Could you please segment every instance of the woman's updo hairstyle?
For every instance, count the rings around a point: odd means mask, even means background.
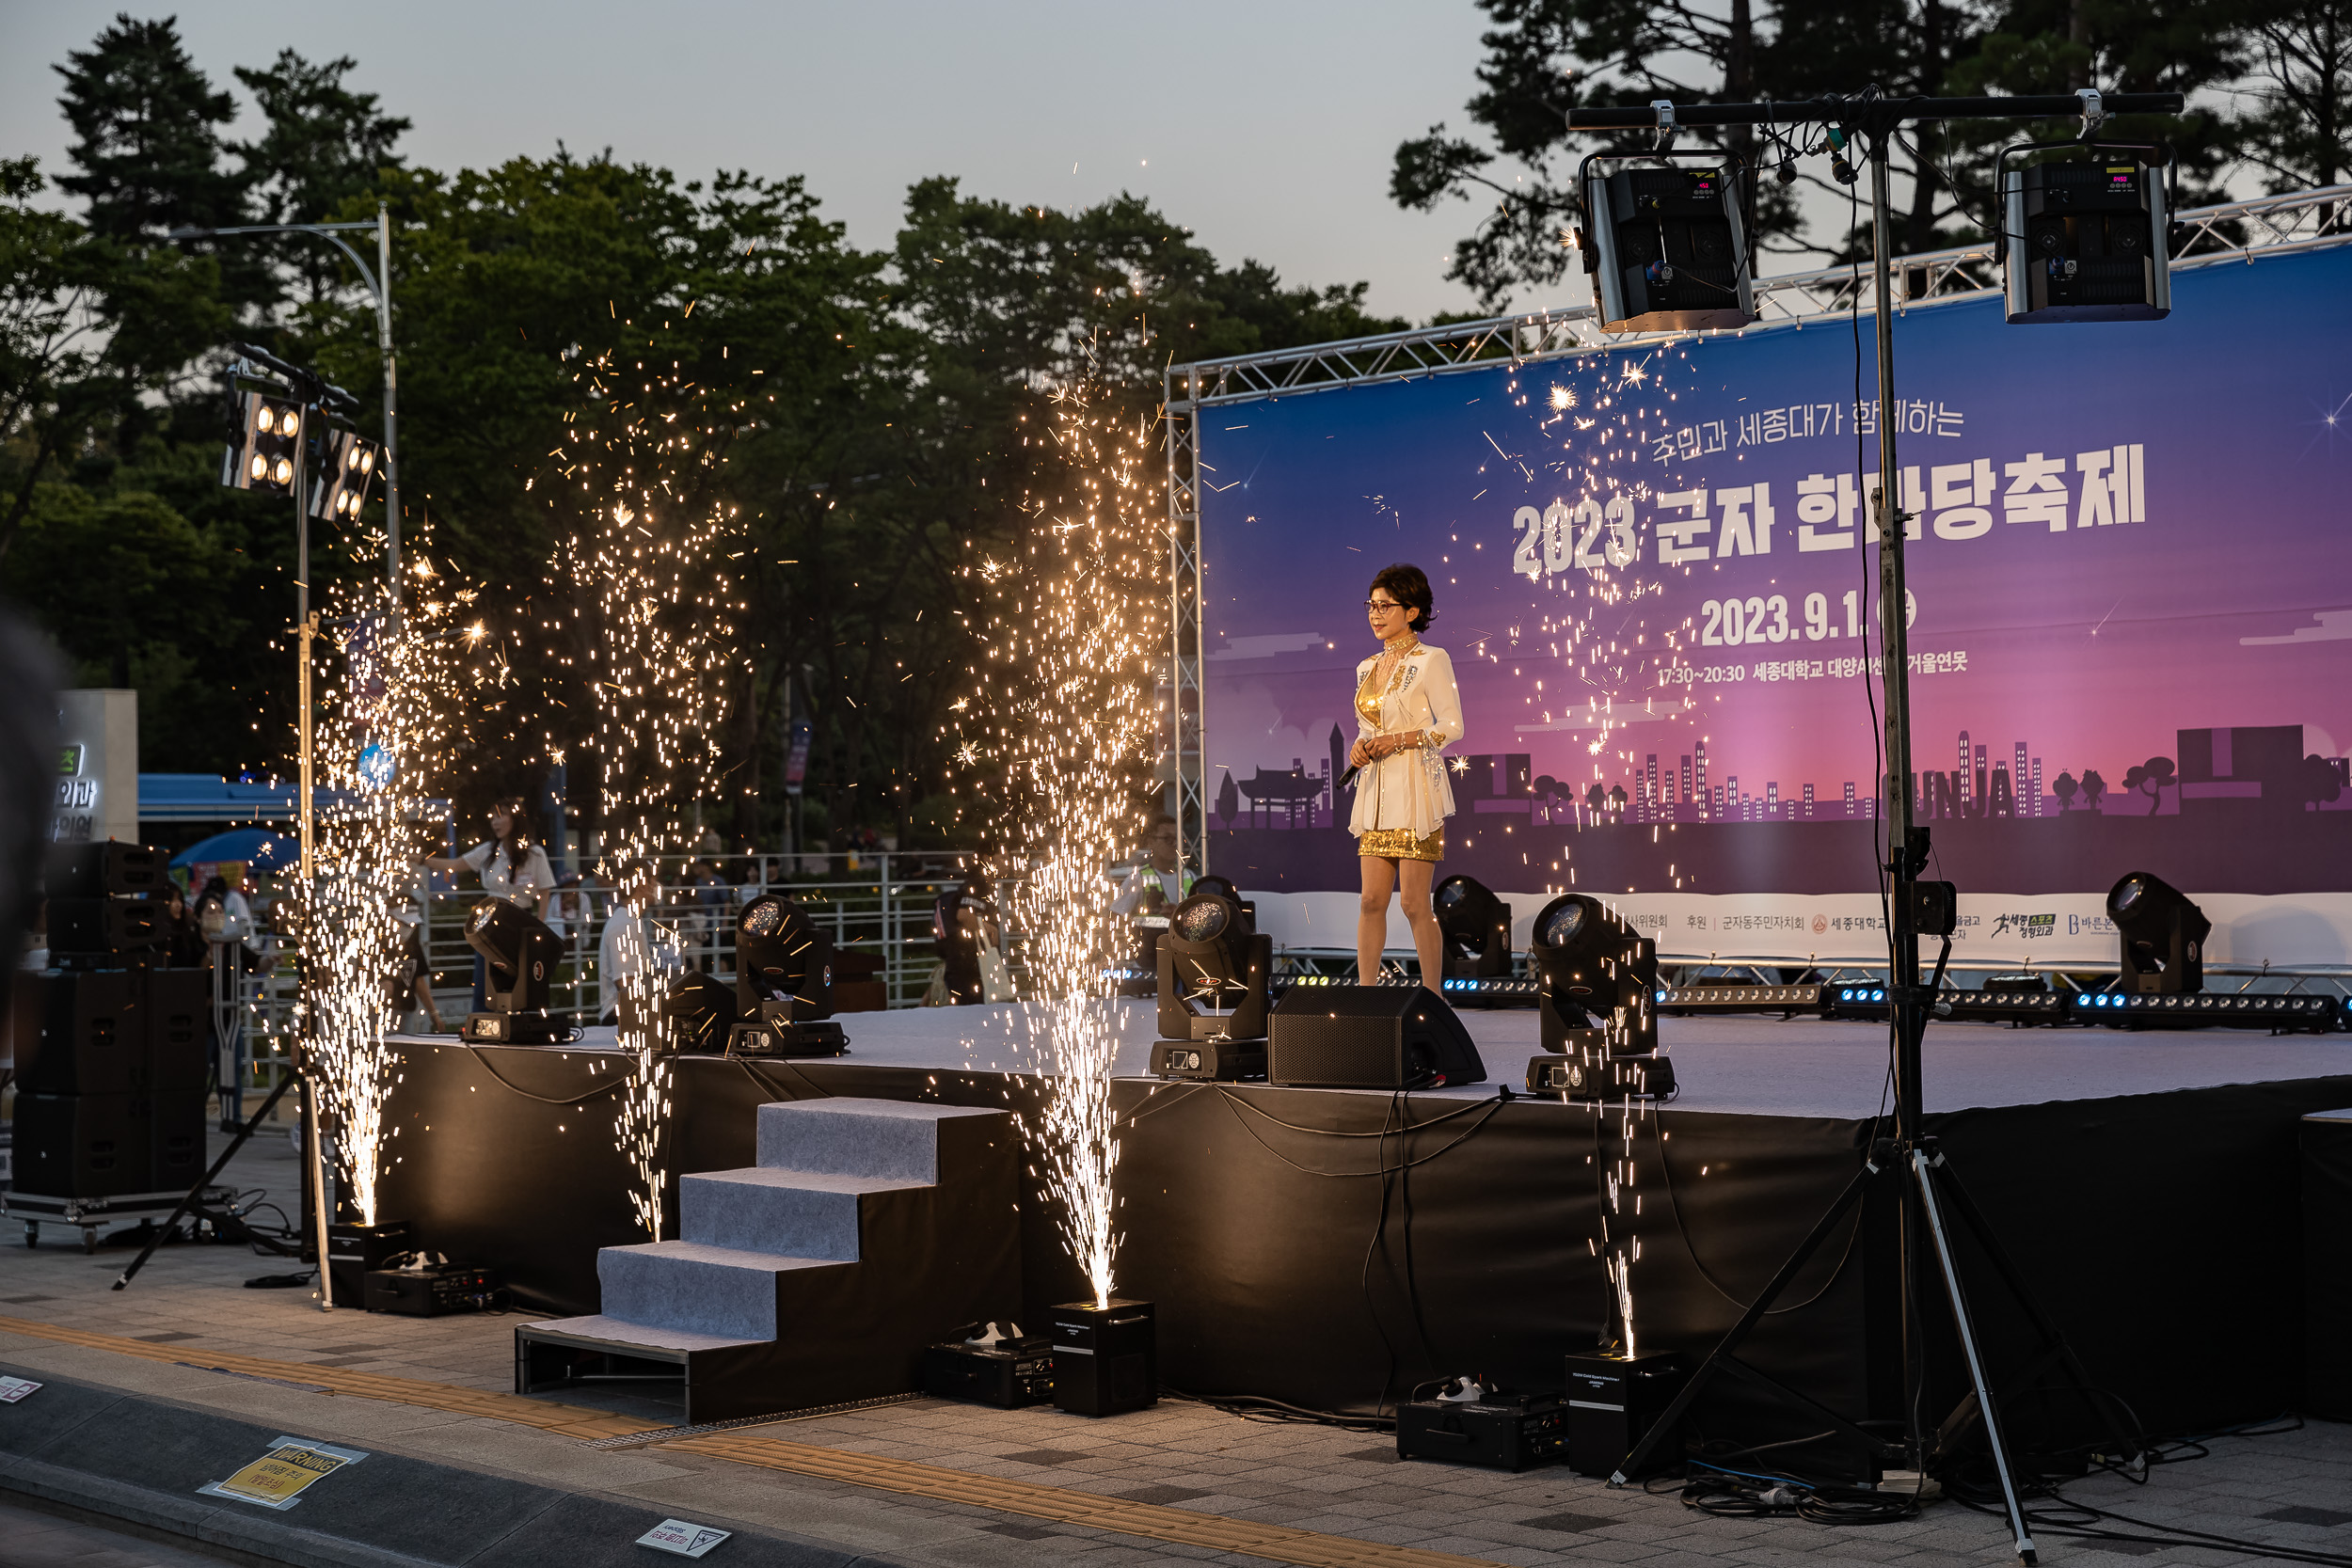
[[[1385,568],[1372,580],[1371,589],[1387,591],[1391,598],[1409,610],[1408,626],[1416,634],[1423,632],[1434,618],[1433,596],[1429,581],[1421,568],[1409,563],[1395,563]]]

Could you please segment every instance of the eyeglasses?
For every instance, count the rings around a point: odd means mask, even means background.
[[[1375,599],[1369,599],[1364,603],[1368,611],[1377,613],[1402,609],[1402,605],[1396,602]]]

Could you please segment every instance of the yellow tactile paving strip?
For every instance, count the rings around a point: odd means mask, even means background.
[[[735,1462],[869,1488],[1314,1568],[1501,1568],[1488,1560],[1352,1539],[1282,1526],[1237,1520],[1084,1492],[775,1439],[748,1433],[709,1433],[663,1445]],[[545,1401],[342,1369],[152,1343],[0,1315],[0,1331],[169,1364],[184,1364],[322,1387],[331,1392],[499,1420],[584,1440],[624,1435],[644,1430],[638,1420]]]

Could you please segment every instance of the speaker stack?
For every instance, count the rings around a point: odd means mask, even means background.
[[[52,969],[16,975],[12,1006],[17,1093],[12,1120],[15,1191],[44,1196],[90,1198],[192,1188],[204,1172],[208,1047],[204,1023],[208,996],[204,971],[152,967],[165,937],[157,908],[143,901],[163,880],[162,858],[153,850],[111,842],[63,847],[55,853],[48,878]]]

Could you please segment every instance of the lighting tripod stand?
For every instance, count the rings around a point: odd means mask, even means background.
[[[1871,187],[1880,470],[1872,515],[1880,550],[1878,578],[1883,679],[1887,911],[1895,1117],[1893,1136],[1880,1139],[1846,1188],[1611,1479],[1620,1485],[1662,1444],[1715,1373],[1729,1370],[1762,1383],[1885,1454],[1888,1443],[1738,1360],[1737,1350],[1842,1218],[1883,1174],[1900,1180],[1904,1388],[1922,1387],[1927,1371],[1911,1308],[1939,1289],[1947,1302],[1973,1391],[1935,1435],[1946,1448],[1974,1420],[1982,1421],[2020,1560],[2038,1560],[1945,1216],[1947,1206],[1973,1233],[2041,1336],[2043,1352],[2034,1370],[2058,1363],[2097,1410],[2086,1376],[1925,1128],[1920,1043],[1944,975],[1943,958],[1931,984],[1918,985],[1921,874],[1928,858],[1928,832],[1913,821],[1904,555],[1907,515],[1900,505],[1893,384],[1892,224],[1887,154],[1902,125],[1933,120],[2082,118],[2087,141],[2110,113],[2179,114],[2185,102],[2179,93],[1949,99],[1891,99],[1874,87],[1858,95],[1789,103],[1677,105],[1661,99],[1645,107],[1577,109],[1568,116],[1569,131],[1657,131],[1659,152],[1668,150],[1677,127],[1816,124],[1836,128],[1840,151],[1859,142],[1868,155]],[[1922,1473],[1935,1450],[1910,1397],[1904,1449],[1912,1468]]]

